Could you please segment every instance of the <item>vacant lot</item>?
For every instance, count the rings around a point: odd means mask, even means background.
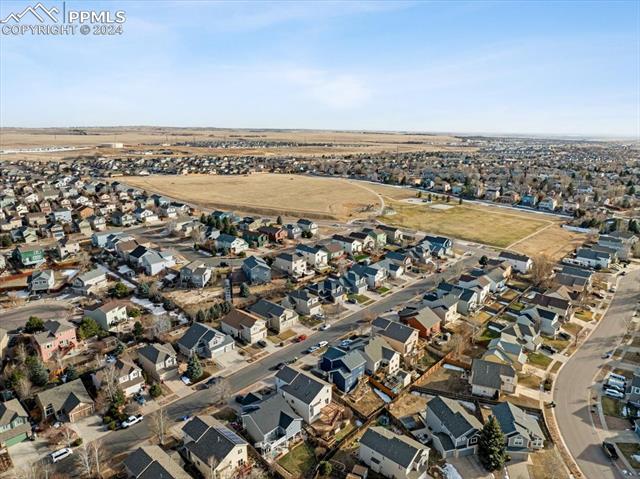
[[[559,224],[555,224],[543,229],[531,237],[512,246],[513,250],[529,255],[543,254],[548,256],[554,260],[559,260],[578,247],[585,241],[587,235],[574,233],[562,228]]]
[[[377,211],[381,206],[378,196],[366,188],[342,179],[320,178],[292,175],[264,174],[255,174],[246,176],[219,176],[207,175],[126,177],[121,179],[128,184],[207,208],[231,209],[244,212],[269,215],[295,215],[331,219],[344,219]]]
[[[516,212],[512,213],[504,209],[466,204],[459,205],[454,201],[450,202],[451,209],[438,209],[425,205],[411,205],[390,200],[389,205],[395,210],[395,214],[384,216],[379,219],[388,224],[448,236],[504,248],[529,236],[546,226],[552,224],[552,220],[548,220],[538,215]]]

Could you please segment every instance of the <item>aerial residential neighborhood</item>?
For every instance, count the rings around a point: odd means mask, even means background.
[[[640,116],[638,91],[640,6],[632,1],[470,2],[315,1],[81,2],[8,0],[0,3],[0,479],[621,479],[640,477]]]

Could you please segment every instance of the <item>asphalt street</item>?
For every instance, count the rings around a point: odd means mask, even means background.
[[[605,479],[625,477],[616,466],[605,456],[601,446],[603,440],[593,426],[589,405],[590,396],[596,374],[606,361],[602,357],[604,353],[615,348],[626,330],[626,322],[632,318],[640,296],[640,268],[627,273],[621,280],[608,312],[591,335],[562,368],[556,380],[554,389],[555,413],[558,427],[566,445],[586,477],[590,479]]]
[[[0,309],[0,327],[5,329],[11,332],[20,327],[24,326],[30,316],[36,316],[44,320],[51,319],[68,318],[72,310],[66,302],[46,301],[48,302],[33,302],[26,306],[18,308],[6,310]]]
[[[367,316],[380,314],[407,303],[431,289],[441,281],[454,279],[462,269],[467,269],[477,265],[479,257],[492,251],[477,245],[470,245],[465,248],[473,254],[461,260],[458,267],[430,276],[387,296],[379,301],[332,324],[328,330],[315,333],[305,341],[291,345],[247,366],[226,378],[229,384],[231,396],[274,374],[273,367],[295,356],[301,357],[306,349],[321,341],[333,341],[358,327],[358,323]],[[113,457],[135,447],[151,437],[149,426],[143,422],[124,430],[111,432],[102,439],[108,457]],[[191,394],[167,406],[166,411],[169,418],[175,421],[185,415],[193,415],[213,404],[213,392],[205,389],[195,391]],[[70,473],[75,464],[69,459],[58,464],[58,471]]]

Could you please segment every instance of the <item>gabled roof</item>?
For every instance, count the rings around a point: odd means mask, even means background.
[[[246,446],[247,442],[231,430],[225,427],[210,416],[196,416],[183,427],[181,430],[194,440],[187,443],[185,447],[194,455],[203,462],[207,464],[210,458],[214,458],[219,462],[223,461],[236,446]]]
[[[221,319],[221,323],[222,322],[232,327],[237,330],[244,328],[242,327],[251,328],[257,322],[262,322],[263,320],[259,317],[253,314],[234,308]]]
[[[37,397],[41,405],[45,408],[51,403],[55,411],[62,411],[68,414],[80,404],[94,404],[80,379],[77,379],[39,393]]]
[[[529,256],[522,254],[514,252],[508,251],[502,251],[499,256],[501,258],[511,259],[517,261],[527,262],[531,259]]]
[[[172,460],[166,452],[158,446],[152,445],[140,447],[136,450],[127,456],[123,463],[127,470],[132,474],[134,479],[190,479],[191,477],[180,467]]]
[[[417,330],[415,329],[395,321],[391,321],[381,317],[377,317],[372,323],[372,325],[381,330],[377,333],[403,343],[407,342]]]
[[[544,439],[544,435],[536,418],[518,407],[508,402],[503,402],[492,407],[492,413],[500,425],[503,432],[508,436],[514,433],[517,433],[530,440],[536,437]]]
[[[204,324],[195,321],[177,342],[177,344],[189,350],[194,349],[201,340],[208,343],[214,339],[217,336],[228,338],[229,342],[233,342],[233,339],[225,334],[205,324]]]
[[[144,357],[154,364],[164,363],[168,357],[175,357],[176,353],[171,344],[168,343],[164,344],[156,343],[148,344],[138,350],[138,355]]]
[[[368,428],[360,440],[360,444],[365,446],[375,451],[385,457],[392,462],[401,466],[406,469],[412,465],[417,455],[422,451],[428,448],[417,441],[406,436],[396,434],[380,426]]]
[[[327,387],[331,388],[329,384],[305,372],[286,366],[276,374],[276,378],[286,383],[281,389],[285,392],[298,399],[306,404],[311,404],[323,388]]]
[[[252,421],[263,436],[267,436],[269,433],[278,428],[286,429],[291,423],[297,420],[301,421],[302,419],[280,395],[274,395],[255,405],[259,408],[257,410],[241,415],[244,421]]]
[[[457,439],[463,436],[470,436],[482,429],[482,425],[478,419],[461,405],[458,401],[440,396],[435,396],[427,403],[426,408],[432,412],[438,418],[453,437]]]
[[[487,387],[500,390],[502,383],[501,376],[515,377],[516,373],[513,367],[507,364],[504,364],[487,361],[480,359],[474,359],[472,365],[472,384],[475,385]]]

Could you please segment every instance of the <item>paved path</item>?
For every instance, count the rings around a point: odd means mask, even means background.
[[[562,368],[556,380],[554,390],[554,399],[557,405],[554,411],[559,430],[568,449],[587,479],[607,479],[624,477],[617,466],[611,463],[605,456],[601,448],[601,443],[604,438],[594,427],[589,406],[589,401],[595,376],[604,362],[601,355],[615,348],[622,337],[626,328],[626,322],[632,317],[640,296],[640,269],[635,268],[622,277],[616,294],[607,313],[590,336]]]
[[[46,301],[40,301],[32,302],[25,306],[13,309],[7,310],[0,309],[0,327],[12,331],[20,327],[23,327],[30,316],[36,316],[44,320],[53,319],[68,318],[72,310],[70,305],[63,301],[48,300]]]

